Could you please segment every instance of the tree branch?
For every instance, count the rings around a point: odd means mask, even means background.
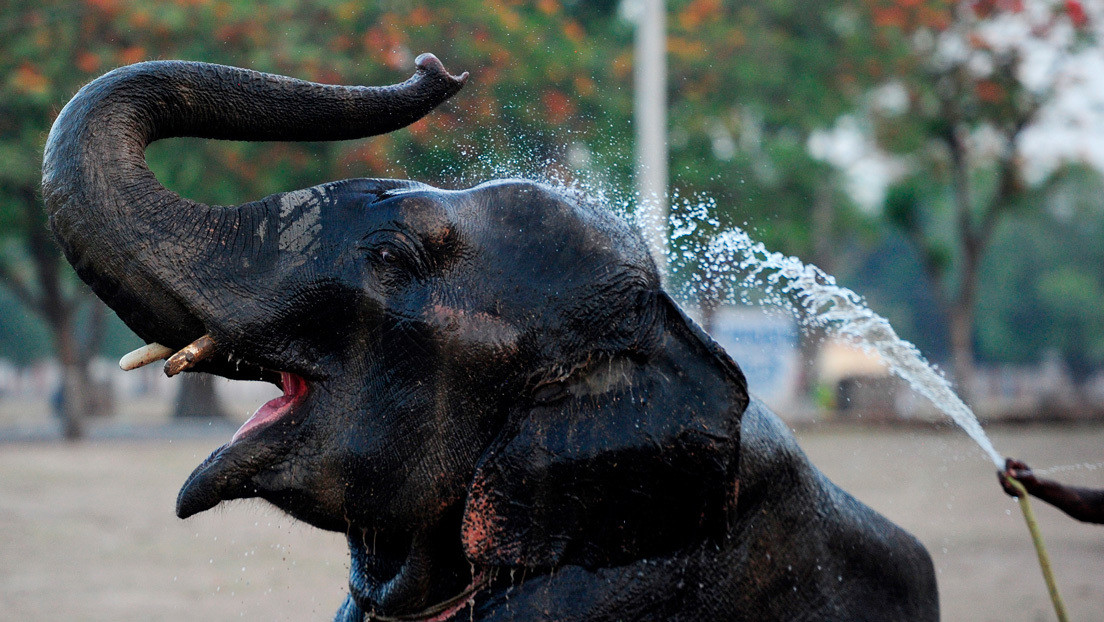
[[[30,258],[34,276],[30,278],[21,278],[7,265],[0,261],[0,282],[7,286],[22,303],[54,328],[67,325],[78,301],[68,299],[63,290],[62,283],[64,276],[62,269],[64,260],[48,229],[44,212],[39,208],[38,187],[30,184],[5,186],[18,198],[11,203],[23,213],[25,225],[23,238],[26,250]]]
[[[1000,178],[994,195],[983,215],[976,236],[983,247],[987,244],[1000,217],[1011,208],[1013,199],[1023,191],[1023,184],[1020,179],[1015,155],[1016,143],[1021,134],[1034,118],[1041,106],[1037,99],[1021,114],[1016,116],[1009,126],[1009,133],[1007,137],[1008,153],[1000,160]]]

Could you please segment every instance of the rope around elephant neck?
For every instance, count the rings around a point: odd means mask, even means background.
[[[1068,622],[1068,618],[1053,575],[1048,554],[1031,507],[1028,493],[1021,483],[1010,477],[1004,477],[1006,482],[1019,493],[1018,500],[1033,541],[1037,554],[1041,570],[1048,589],[1049,594],[1055,609],[1059,622]]]
[[[474,600],[477,593],[488,585],[495,577],[497,573],[488,573],[480,572],[463,592],[414,614],[391,616],[370,612],[365,616],[365,621],[382,622],[443,622],[450,619],[458,612],[468,605],[474,607]]]

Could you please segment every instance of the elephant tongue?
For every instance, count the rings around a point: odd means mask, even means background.
[[[290,413],[297,404],[301,402],[308,392],[307,383],[298,375],[287,372],[281,372],[281,384],[284,394],[265,403],[237,430],[231,440],[232,444],[240,438],[254,430],[266,426]]]

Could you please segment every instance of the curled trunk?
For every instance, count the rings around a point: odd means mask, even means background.
[[[183,136],[235,140],[341,140],[380,134],[401,128],[419,119],[458,90],[466,77],[451,77],[437,59],[429,54],[418,57],[416,75],[402,84],[380,87],[322,85],[238,68],[196,62],[164,61],[141,63],[114,70],[84,87],[60,113],[47,140],[43,168],[43,192],[51,227],[77,272],[141,337],[178,347],[222,325],[244,296],[257,296],[277,285],[271,268],[277,250],[274,232],[289,208],[288,193],[237,206],[210,206],[184,198],[164,188],[145,164],[144,149],[156,139]],[[248,293],[230,284],[249,281]]]

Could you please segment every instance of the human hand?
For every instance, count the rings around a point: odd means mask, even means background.
[[[1005,493],[1014,497],[1020,497],[1020,492],[1008,480],[1015,480],[1021,484],[1029,493],[1038,483],[1038,481],[1028,465],[1021,461],[1007,457],[1004,471],[998,471],[998,480]]]

